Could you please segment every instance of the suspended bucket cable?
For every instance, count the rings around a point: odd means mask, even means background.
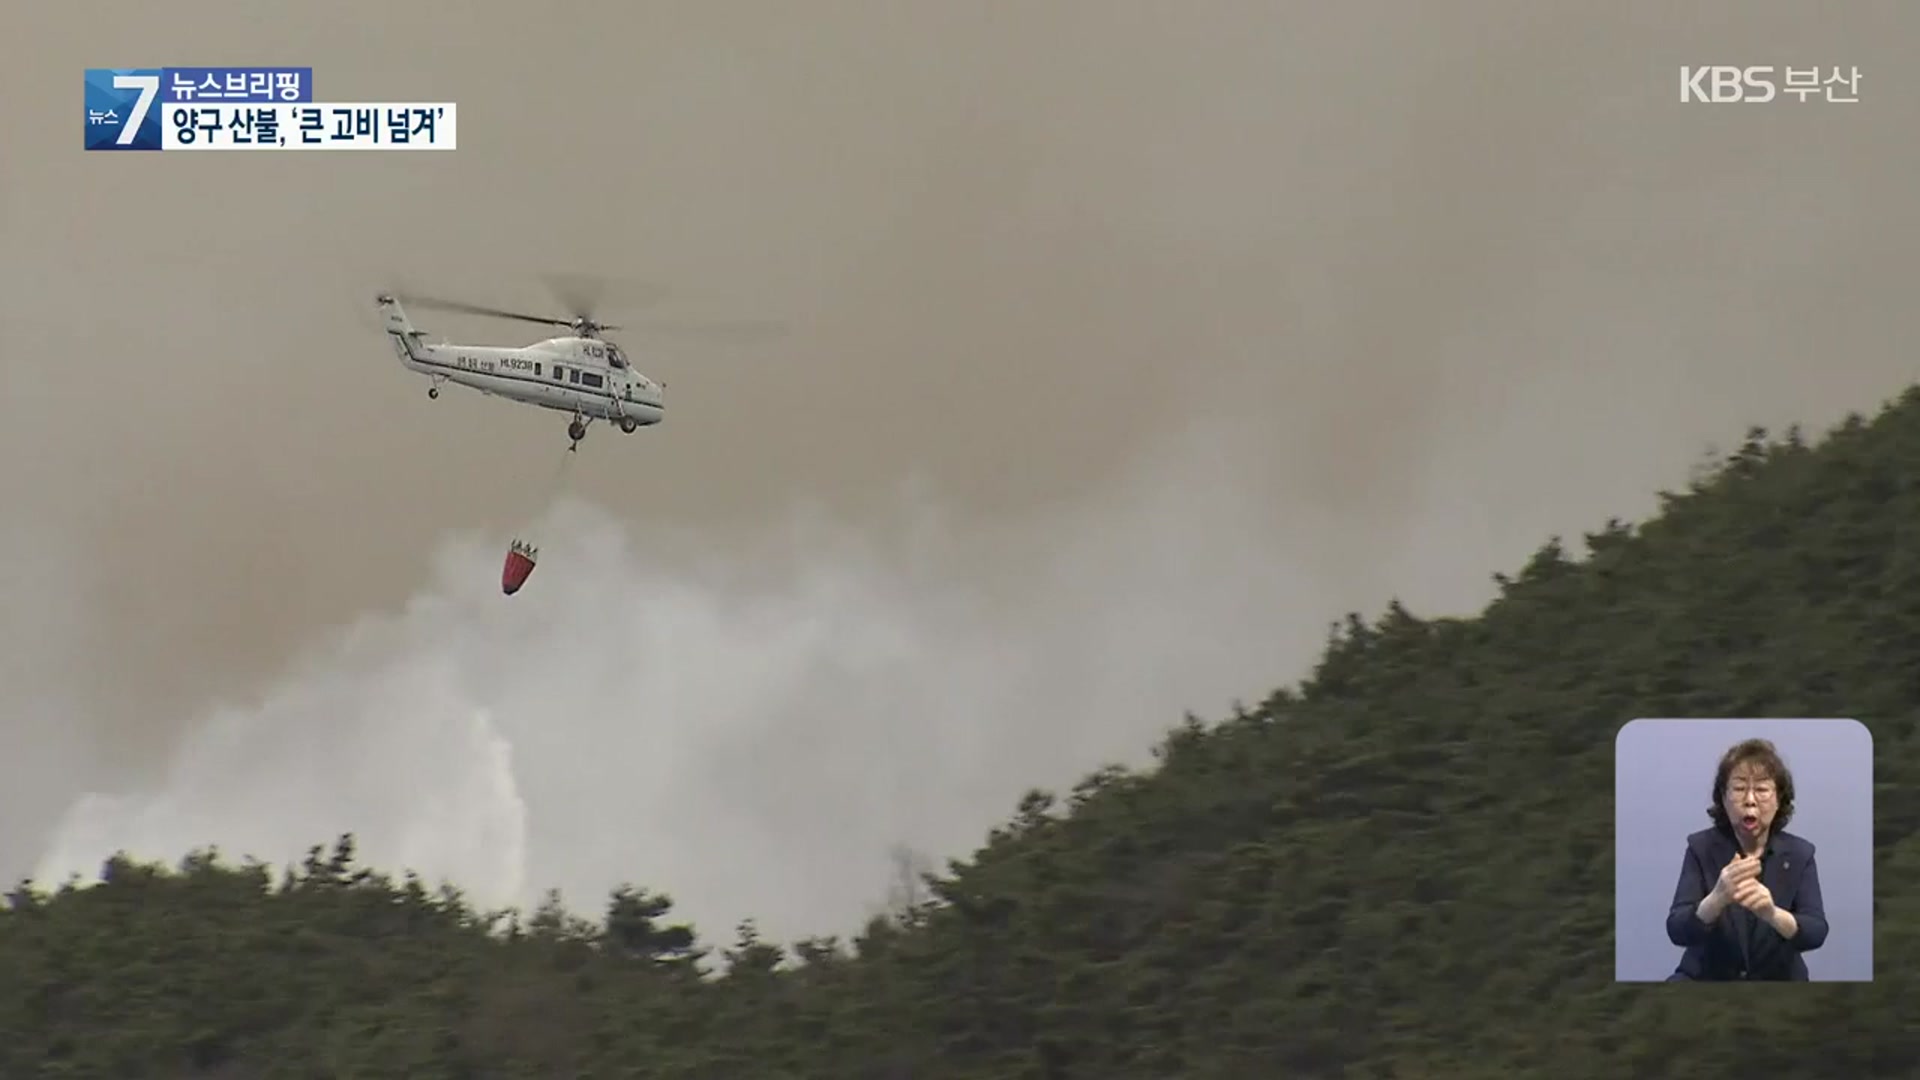
[[[510,543],[502,573],[502,588],[505,595],[513,595],[523,586],[535,567],[538,557],[538,547],[516,536]],[[533,524],[546,516],[560,495],[572,461],[578,455],[570,449],[563,453],[559,464],[546,487],[544,500],[523,532],[530,531]]]

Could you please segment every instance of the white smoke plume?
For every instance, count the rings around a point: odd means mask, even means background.
[[[1150,481],[1110,495],[1113,504],[994,541],[992,557],[1029,560],[1023,618],[1009,618],[1005,602],[968,588],[934,505],[922,501],[898,545],[883,546],[813,514],[745,558],[694,555],[686,537],[632,528],[586,501],[563,499],[531,534],[542,554],[528,586],[509,599],[498,588],[503,539],[467,533],[442,547],[431,583],[399,612],[367,617],[317,647],[258,703],[219,708],[182,741],[157,783],[140,792],[87,794],[67,814],[34,875],[43,883],[93,875],[108,851],[171,860],[201,845],[284,864],[338,831],[355,832],[365,861],[451,880],[484,906],[531,905],[548,886],[589,915],[621,880],[669,891],[710,938],[748,916],[779,936],[851,931],[886,893],[892,846],[963,856],[1030,785],[1061,787],[1108,760],[1142,761],[1153,738],[1190,708],[1214,711],[1269,688],[1282,651],[1308,649],[1318,629],[1286,604],[1313,591],[1258,541],[1236,506],[1224,448],[1195,442],[1174,456],[1189,482]]]

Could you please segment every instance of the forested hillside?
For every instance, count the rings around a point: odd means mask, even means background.
[[[106,885],[50,897],[17,892],[0,923],[0,1076],[883,1078],[1136,1078],[1721,1076],[1758,1057],[1766,1071],[1801,1076],[1912,1076],[1920,1057],[1920,1006],[1910,962],[1920,955],[1920,812],[1914,718],[1920,703],[1920,392],[1871,420],[1856,417],[1816,444],[1761,433],[1640,528],[1609,522],[1577,560],[1547,543],[1476,619],[1424,620],[1399,608],[1344,623],[1310,678],[1237,715],[1172,730],[1151,773],[1099,772],[1070,792],[1032,794],[983,848],[938,877],[929,904],[852,942],[757,943],[749,930],[679,927],[663,898],[640,889],[613,896],[591,925],[550,910],[495,933],[462,905],[352,865],[350,847],[325,845],[294,875],[192,861],[174,869],[112,864]],[[1612,984],[1612,746],[1620,724],[1640,715],[1857,716],[1874,730],[1877,765],[1877,983],[1737,988]]]

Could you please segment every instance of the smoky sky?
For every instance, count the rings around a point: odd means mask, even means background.
[[[511,900],[557,885],[584,908],[621,879],[669,889],[711,934],[750,914],[781,935],[845,929],[885,893],[889,845],[962,857],[1031,785],[1063,788],[1106,761],[1135,762],[1186,709],[1210,717],[1301,675],[1334,618],[1400,597],[1420,613],[1465,611],[1545,537],[1647,512],[1710,443],[1732,444],[1748,424],[1828,423],[1905,385],[1914,98],[1901,43],[1920,21],[1909,5],[1462,4],[506,4],[38,4],[14,14],[0,82],[0,426],[5,658],[0,687],[0,873],[86,873],[116,846],[170,859],[201,843],[281,862],[347,828],[375,855]],[[559,491],[565,417],[453,391],[432,402],[381,340],[370,298],[389,288],[551,311],[547,273],[607,277],[602,317],[635,325],[621,340],[668,389],[667,423],[631,436],[596,426]],[[199,63],[312,65],[322,101],[457,101],[460,148],[450,153],[86,154],[79,147],[81,68]],[[1702,62],[1860,68],[1860,104],[1682,105],[1679,66]],[[779,319],[782,337],[734,345],[647,332],[648,317]],[[461,340],[533,341],[538,328],[416,311],[424,328]],[[525,593],[498,595],[499,557],[523,533],[544,551]]]

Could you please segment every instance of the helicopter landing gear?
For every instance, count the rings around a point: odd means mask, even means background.
[[[577,414],[570,423],[568,429],[568,434],[571,441],[569,451],[577,451],[577,446],[585,437],[589,422]]]
[[[619,422],[620,427],[623,433],[631,434],[636,431],[639,425],[637,421],[631,416],[623,416]]]
[[[427,396],[431,399],[436,399],[439,395],[439,391],[437,387],[430,387],[427,392]]]

